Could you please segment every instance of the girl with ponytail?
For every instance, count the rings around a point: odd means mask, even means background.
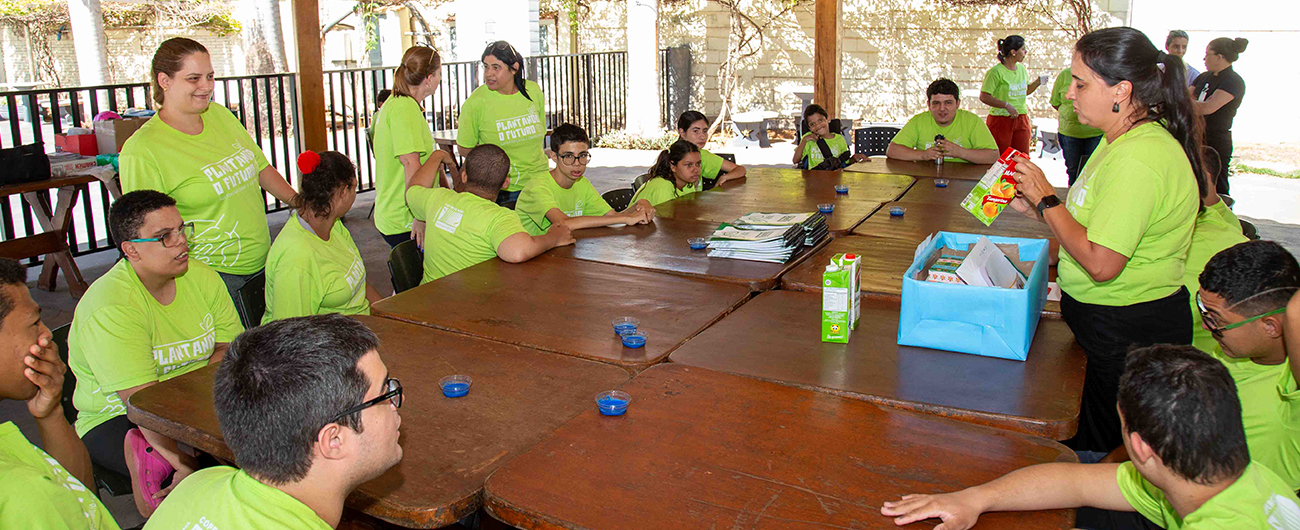
[[[637,191],[630,203],[635,204],[640,200],[646,200],[653,206],[683,196],[702,191],[701,180],[702,168],[700,150],[695,144],[683,139],[678,139],[666,150],[661,151],[655,163],[648,172],[649,179]],[[720,179],[718,185],[725,181]]]
[[[543,94],[538,84],[523,77],[524,57],[507,41],[497,41],[487,46],[481,57],[485,83],[474,90],[462,106],[458,121],[457,142],[462,157],[477,145],[492,144],[501,147],[507,154],[511,162],[508,187],[497,195],[497,203],[512,209],[520,193],[533,178],[550,178],[544,143],[547,129]]]
[[[1183,285],[1185,262],[1202,197],[1208,192],[1202,175],[1201,121],[1196,115],[1186,87],[1185,68],[1178,57],[1159,51],[1144,34],[1127,26],[1090,32],[1076,43],[1070,70],[1073,80],[1065,96],[1072,101],[1080,122],[1103,131],[1103,140],[1087,162],[1063,204],[1041,170],[1026,158],[1016,159],[1017,196],[1011,206],[1047,223],[1061,246],[1057,280],[1063,292],[1061,304],[1063,316],[1088,356],[1078,434],[1066,443],[1075,450],[1108,452],[1122,445],[1120,425],[1115,405],[1118,380],[1124,369],[1127,351],[1132,347],[1163,343],[1191,344],[1192,320],[1188,290]]]
[[[1012,35],[997,41],[997,56],[999,63],[986,72],[981,88],[980,101],[991,107],[986,123],[994,137],[1000,153],[1010,146],[1025,153],[1029,151],[1031,128],[1026,101],[1028,94],[1032,94],[1045,80],[1045,76],[1039,76],[1030,83],[1027,67],[1021,64],[1027,55],[1024,37]]]
[[[1228,170],[1233,148],[1231,128],[1234,117],[1244,97],[1246,87],[1243,79],[1234,70],[1232,66],[1246,49],[1249,40],[1242,38],[1216,38],[1207,45],[1204,61],[1208,70],[1192,81],[1192,91],[1196,112],[1205,118],[1205,142],[1218,153],[1218,172],[1215,180],[1216,192],[1225,195],[1229,194]]]
[[[406,50],[395,72],[391,94],[375,116],[373,145],[376,162],[375,181],[376,192],[374,218],[376,227],[390,247],[412,238],[423,246],[424,223],[415,219],[406,203],[405,193],[418,171],[449,171],[448,187],[459,178],[456,163],[448,153],[434,147],[431,131],[424,114],[423,103],[437,91],[441,77],[441,61],[438,52],[424,46],[414,46]],[[435,187],[440,179],[434,179]]]
[[[317,152],[305,151],[298,157],[297,164],[301,174],[301,207],[292,214],[272,245],[267,259],[265,292],[266,312],[261,318],[261,323],[288,318],[333,313],[348,314],[370,314],[370,304],[383,298],[366,280],[364,263],[350,233],[340,220],[352,207],[358,183],[354,164],[344,155],[335,151]]]

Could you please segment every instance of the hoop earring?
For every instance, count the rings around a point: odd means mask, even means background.
[[[1113,104],[1112,111],[1114,113],[1118,113],[1120,112],[1120,108],[1117,102]]]

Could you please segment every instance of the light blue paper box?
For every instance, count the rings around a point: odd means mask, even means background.
[[[914,261],[904,275],[898,338],[898,345],[923,347],[1024,361],[1034,336],[1048,290],[1048,241],[1044,239],[1030,239],[987,236],[993,243],[1018,245],[1021,261],[1035,261],[1024,289],[1012,289],[927,282],[914,279],[933,250],[942,246],[958,250],[967,250],[985,235],[939,232],[919,245]]]

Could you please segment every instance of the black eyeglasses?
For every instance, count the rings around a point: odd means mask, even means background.
[[[386,392],[377,397],[354,406],[335,416],[329,423],[334,423],[345,417],[382,403],[386,400],[390,400],[396,408],[400,408],[403,400],[403,391],[400,381],[394,378],[387,378],[384,383]]]
[[[179,246],[179,245],[192,239],[195,234],[195,224],[191,222],[180,225],[179,229],[175,229],[164,231],[159,237],[130,239],[126,242],[140,243],[145,242],[160,242],[164,247],[171,248]]]

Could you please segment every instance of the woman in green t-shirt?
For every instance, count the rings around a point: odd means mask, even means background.
[[[719,178],[725,177],[727,181],[746,177],[746,168],[711,152],[705,149],[708,138],[709,123],[704,115],[697,111],[686,111],[680,115],[677,126],[680,139],[693,143],[699,148],[701,157],[703,189],[710,189],[716,185]]]
[[[497,41],[487,46],[481,57],[484,70],[485,84],[475,89],[462,105],[458,121],[457,142],[461,156],[468,156],[470,149],[483,144],[497,145],[505,151],[511,162],[508,187],[498,193],[497,204],[513,209],[522,190],[534,178],[549,178],[549,166],[546,155],[545,140],[547,129],[544,96],[538,84],[523,77],[523,56],[507,41]]]
[[[986,122],[998,145],[999,153],[1012,146],[1022,152],[1029,152],[1031,128],[1026,101],[1027,95],[1032,93],[1045,81],[1042,75],[1029,83],[1027,69],[1022,63],[1027,55],[1024,38],[1018,35],[1012,35],[997,42],[999,63],[986,72],[981,89],[980,101],[991,108]]]
[[[421,104],[436,92],[441,78],[441,63],[439,54],[430,48],[422,46],[414,46],[407,49],[394,73],[393,87],[390,96],[383,104],[375,118],[373,143],[376,163],[375,182],[376,192],[374,218],[376,227],[390,247],[413,238],[423,247],[424,222],[415,220],[405,201],[404,191],[418,171],[441,171],[445,167],[451,174],[452,183],[456,177],[456,165],[450,154],[434,147],[430,129]],[[433,179],[436,186],[440,179]]]
[[[120,157],[120,182],[124,193],[142,189],[153,189],[172,196],[183,219],[196,225],[190,256],[209,265],[219,273],[233,299],[239,304],[238,290],[263,270],[271,241],[266,217],[264,191],[290,206],[297,206],[296,191],[270,163],[243,125],[224,107],[211,101],[215,86],[214,71],[208,51],[201,43],[179,36],[162,42],[154,56],[151,69],[152,97],[160,107],[155,117],[147,121],[123,146]]]
[[[302,207],[291,216],[272,245],[267,264],[265,292],[266,311],[260,322],[264,323],[287,318],[333,313],[348,314],[370,314],[370,304],[383,298],[366,280],[365,266],[356,244],[341,219],[351,208],[356,198],[357,179],[355,165],[342,153],[330,150],[319,154],[307,150],[298,157],[298,167],[302,174],[301,189]]]
[[[1163,55],[1141,32],[1127,27],[1098,30],[1083,37],[1076,43],[1071,68],[1073,79],[1066,97],[1071,100],[1081,123],[1103,130],[1104,140],[1083,169],[1063,206],[1041,170],[1026,158],[1016,159],[1017,196],[1011,206],[1047,223],[1061,247],[1058,282],[1062,290],[1062,314],[1088,358],[1077,435],[1066,444],[1077,450],[1108,452],[1121,445],[1120,425],[1115,406],[1117,385],[1131,347],[1162,343],[1190,344],[1192,317],[1183,275],[1198,209],[1207,189],[1205,181],[1195,176],[1203,173],[1200,141],[1195,132],[1197,118],[1182,78],[1182,63],[1177,57]]]
[[[794,152],[793,164],[804,169],[840,169],[854,162],[861,162],[868,158],[863,154],[850,154],[848,143],[841,131],[831,131],[829,115],[824,108],[816,104],[811,104],[803,111],[803,118],[810,132],[803,135]],[[821,145],[825,143],[825,150]]]

